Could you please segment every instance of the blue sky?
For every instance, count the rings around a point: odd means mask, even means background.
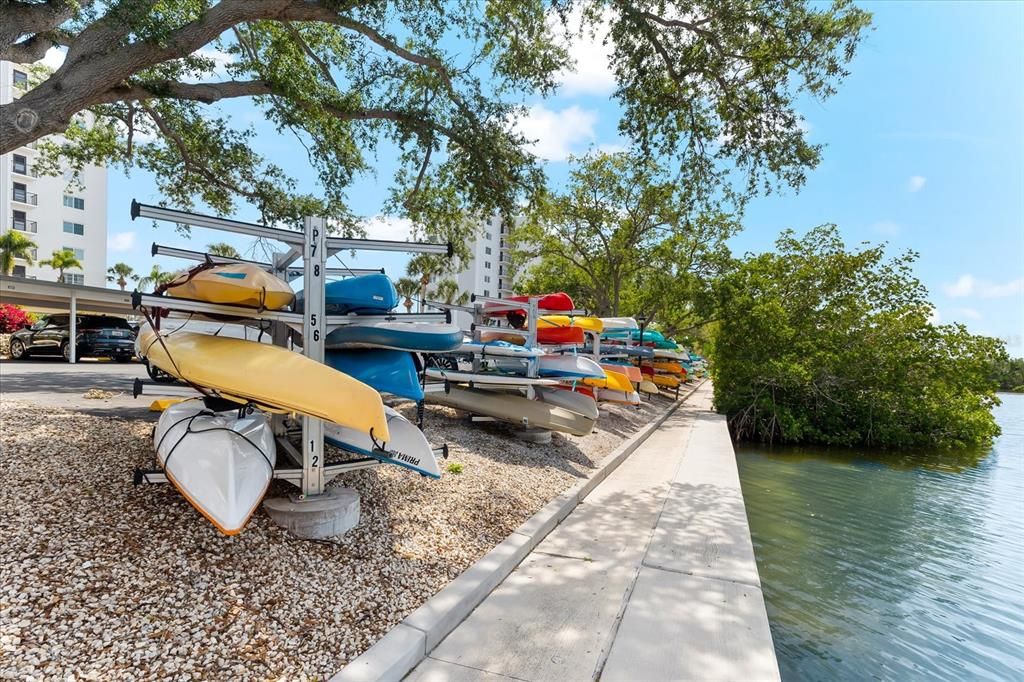
[[[941,322],[963,321],[972,331],[1006,338],[1011,355],[1024,356],[1024,2],[865,2],[860,4],[874,14],[874,24],[837,95],[825,102],[809,100],[800,104],[812,141],[826,145],[823,160],[801,191],[755,199],[744,216],[745,231],[731,242],[735,253],[768,250],[782,228],[801,232],[824,222],[838,223],[848,243],[886,241],[893,250],[912,249],[920,253],[916,273],[930,291]],[[529,116],[521,123],[555,183],[566,178],[566,155],[595,147],[616,149],[625,143],[615,134],[619,110],[609,96],[615,86],[605,66],[607,58],[600,44],[580,40],[571,46],[580,68],[564,75],[559,93],[548,100],[528,100]],[[151,179],[138,171],[127,178],[112,170],[109,187],[109,262],[124,261],[146,272],[153,261],[148,250],[153,241],[193,248],[224,239],[246,249],[247,241],[197,229],[190,240],[175,235],[169,227],[154,229],[148,221],[131,222],[127,214],[130,197],[155,204],[160,198]],[[258,150],[309,186],[316,181],[291,141],[258,120]],[[389,163],[382,152],[378,178],[364,178],[350,191],[353,210],[372,217],[381,211]],[[395,277],[404,269],[404,257],[393,254],[365,254],[349,264],[384,267]],[[374,225],[373,236],[404,239],[402,222],[386,220]],[[258,119],[252,110],[239,101],[227,109],[232,115]],[[181,264],[166,258],[158,261],[167,269]],[[241,206],[236,218],[256,217]]]

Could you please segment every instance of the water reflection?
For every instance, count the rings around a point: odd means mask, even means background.
[[[780,663],[785,679],[971,678],[1018,679],[1024,669],[1024,546],[1019,525],[1024,509],[1024,396],[1006,396],[996,415],[1005,432],[991,449],[955,452],[888,453],[829,449],[738,448],[738,457],[750,523]]]

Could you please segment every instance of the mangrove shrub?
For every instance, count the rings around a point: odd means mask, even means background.
[[[833,224],[812,229],[802,240],[787,231],[778,239],[776,252],[750,257],[712,284],[711,295],[718,319],[712,350],[715,405],[728,419],[731,430],[737,440],[870,446],[874,447],[957,446],[990,441],[999,432],[990,410],[997,402],[990,368],[1006,356],[1001,340],[969,334],[962,325],[937,325],[929,321],[933,310],[924,287],[912,274],[913,251],[887,260],[882,246],[847,249]]]

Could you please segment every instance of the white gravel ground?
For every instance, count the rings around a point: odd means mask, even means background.
[[[510,438],[506,426],[469,424],[452,409],[428,406],[425,432],[433,443],[449,442],[451,462],[463,464],[463,472],[432,481],[392,466],[347,474],[331,484],[355,487],[362,495],[361,526],[335,541],[300,541],[272,524],[261,508],[240,536],[223,537],[169,485],[131,486],[131,472],[136,466],[153,466],[149,422],[88,415],[8,402],[0,402],[0,679],[321,679],[332,675],[499,542],[550,499],[587,474],[626,437],[668,406],[667,398],[637,408],[604,405],[596,432],[581,438],[556,434],[550,445],[530,445]],[[276,481],[269,494],[287,494],[293,488]]]

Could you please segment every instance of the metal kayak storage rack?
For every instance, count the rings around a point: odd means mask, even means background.
[[[345,325],[370,321],[425,322],[451,322],[451,312],[427,313],[391,313],[384,315],[325,315],[325,288],[327,276],[350,276],[374,273],[383,273],[383,269],[326,268],[327,258],[343,250],[424,253],[453,256],[451,243],[424,243],[335,237],[329,236],[326,218],[304,217],[302,231],[290,230],[139,203],[131,200],[131,219],[145,218],[251,236],[285,244],[286,250],[274,254],[272,263],[230,258],[154,244],[151,253],[202,262],[226,263],[245,262],[254,264],[289,282],[302,276],[305,301],[302,313],[217,304],[202,301],[136,292],[132,294],[132,307],[167,312],[177,317],[199,314],[233,318],[232,323],[247,325],[270,325],[273,344],[287,346],[289,328],[302,332],[302,354],[320,363],[324,362],[325,339],[332,330]],[[312,500],[324,495],[326,483],[341,473],[382,465],[379,460],[368,457],[331,465],[324,465],[324,422],[316,417],[302,416],[301,429],[287,428],[283,415],[273,415],[274,431],[281,449],[299,468],[276,468],[273,477],[293,483],[301,491],[298,500]],[[192,388],[136,381],[133,390],[134,395],[197,395]],[[135,472],[135,481],[156,483],[167,481],[161,470]],[[435,449],[435,454],[447,455],[447,445]],[[299,447],[292,443],[299,436]]]

